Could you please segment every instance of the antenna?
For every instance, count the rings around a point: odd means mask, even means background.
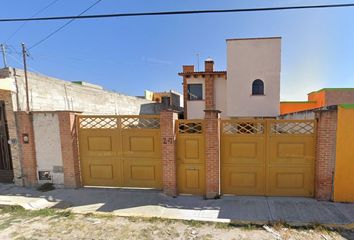
[[[197,71],[199,71],[199,67],[200,55],[199,53],[196,53],[197,65]]]

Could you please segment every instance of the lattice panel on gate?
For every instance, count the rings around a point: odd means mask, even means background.
[[[203,132],[203,122],[189,122],[179,121],[178,124],[178,133],[181,134],[202,134]]]
[[[315,125],[314,121],[306,121],[296,122],[292,121],[290,122],[284,121],[286,122],[272,122],[271,125],[271,133],[274,134],[314,134],[315,130]]]
[[[114,129],[118,128],[118,123],[117,118],[113,117],[93,116],[89,116],[91,117],[80,117],[79,120],[79,128],[84,129]]]
[[[121,123],[122,129],[159,129],[160,127],[160,119],[158,118],[152,118],[132,117],[122,117],[121,119]]]
[[[264,123],[262,122],[235,122],[232,121],[228,122],[224,122],[222,126],[222,132],[225,134],[263,134],[264,132]]]

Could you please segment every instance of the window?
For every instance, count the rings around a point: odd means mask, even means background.
[[[264,84],[262,80],[258,79],[257,79],[253,81],[252,86],[252,95],[264,95]]]
[[[202,100],[203,98],[203,85],[201,84],[188,84],[187,89],[188,87],[188,100]]]
[[[170,97],[166,96],[163,96],[161,101],[164,106],[170,106]]]

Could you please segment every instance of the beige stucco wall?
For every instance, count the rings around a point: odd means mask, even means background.
[[[188,79],[187,80],[187,84],[202,84],[203,86],[202,92],[203,94],[203,100],[199,100],[187,101],[187,118],[190,119],[202,119],[204,118],[205,102],[205,79],[200,77],[196,78],[192,77]]]
[[[205,102],[204,100],[202,101],[187,101],[187,118],[190,119],[204,119]]]
[[[237,39],[227,40],[227,73],[228,75],[226,88],[227,100],[227,115],[238,117],[270,117],[279,115],[280,107],[280,82],[281,60],[281,38],[265,38],[263,39]],[[252,96],[252,82],[256,79],[261,79],[264,83],[264,96]]]
[[[216,78],[214,82],[215,102],[215,106],[216,110],[222,111],[221,112],[220,116],[222,117],[226,117],[227,116],[226,105],[226,84],[227,80],[224,78]]]
[[[55,184],[63,185],[64,183],[63,165],[61,149],[61,144],[59,126],[58,115],[55,113],[33,113],[33,123],[35,142],[35,147],[37,163],[37,171],[50,171],[52,176],[52,182]],[[40,180],[39,183],[43,183]]]

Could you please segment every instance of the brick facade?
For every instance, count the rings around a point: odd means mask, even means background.
[[[177,114],[172,111],[166,110],[160,113],[161,142],[162,146],[161,150],[162,152],[162,163],[163,185],[163,189],[164,193],[170,196],[177,196],[177,178],[176,149],[175,126],[175,121],[178,117]]]
[[[0,91],[0,99],[5,101],[7,120],[9,131],[10,139],[17,139],[18,143],[11,144],[11,151],[15,175],[15,180],[18,185],[23,183],[27,186],[34,186],[38,184],[37,177],[37,166],[33,122],[33,114],[25,112],[13,112],[12,105],[11,91]],[[331,108],[328,110],[322,110],[315,113],[318,120],[317,129],[316,162],[315,175],[315,198],[322,200],[331,200],[333,193],[333,177],[335,168],[336,146],[337,112],[337,108]],[[58,114],[61,150],[63,163],[64,175],[64,183],[66,187],[81,187],[80,167],[75,117],[75,113],[67,111],[55,112]],[[220,146],[219,111],[211,109],[205,110],[205,142],[206,198],[212,198],[217,197],[220,193]],[[163,192],[170,196],[175,196],[178,194],[177,185],[176,144],[175,137],[175,121],[177,118],[177,114],[169,110],[164,110],[160,116],[162,153],[162,168]],[[23,138],[24,135],[28,135],[29,139],[29,143],[24,143]]]
[[[60,131],[61,148],[63,165],[64,177],[64,183],[65,187],[81,187],[81,181],[80,166],[78,148],[78,138],[77,136],[75,112],[64,111],[62,112],[58,112],[59,127]]]
[[[206,198],[214,198],[220,195],[220,145],[219,122],[219,115],[220,111],[214,110],[205,110],[205,156],[206,178]]]
[[[315,195],[316,199],[323,200],[331,200],[333,195],[333,180],[335,167],[336,149],[336,140],[337,118],[337,110],[330,110],[328,111],[321,111],[316,113],[316,118],[318,119],[317,130],[316,162],[315,175],[316,180],[315,183]]]
[[[11,157],[12,161],[14,176],[14,181],[16,185],[22,185],[23,183],[21,179],[22,173],[20,158],[20,154],[16,124],[15,114],[13,110],[13,106],[12,97],[11,91],[5,90],[0,90],[0,100],[4,100],[5,104],[6,121],[8,127],[9,139],[12,140],[12,144],[10,144]]]
[[[35,186],[38,184],[37,177],[37,168],[35,148],[35,143],[33,127],[33,117],[31,113],[24,112],[16,112],[17,128],[18,133],[19,137],[18,139],[20,146],[20,153],[22,165],[22,175],[24,182],[24,186]],[[24,138],[28,136],[28,143],[24,142]]]

